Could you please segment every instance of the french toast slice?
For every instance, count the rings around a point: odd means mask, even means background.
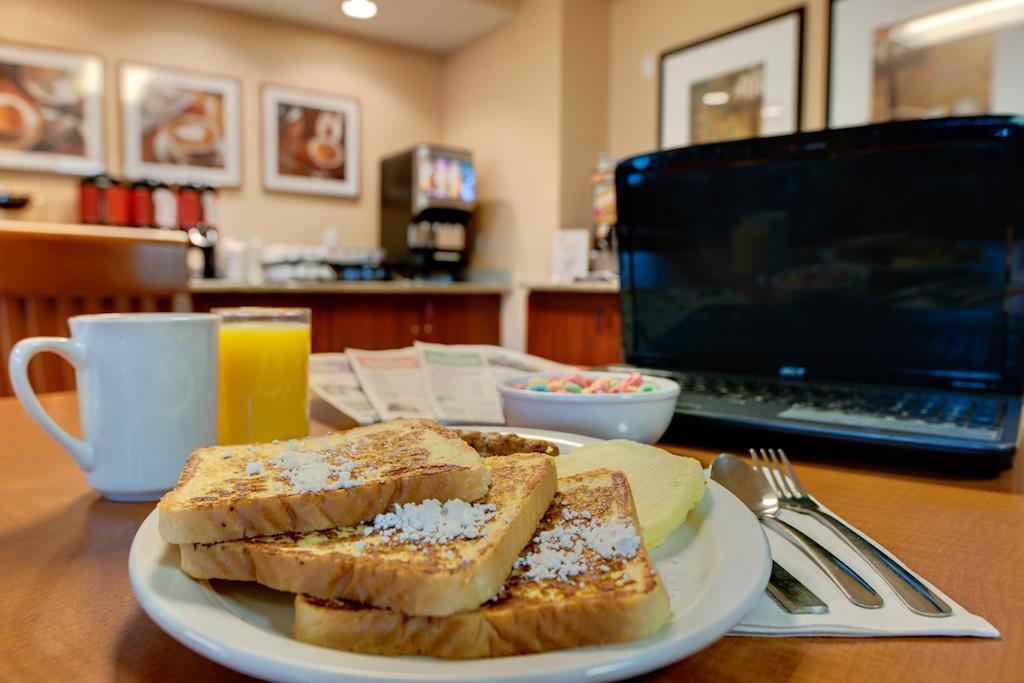
[[[163,496],[158,505],[160,535],[169,543],[208,543],[288,532],[301,532],[345,526],[368,520],[397,503],[455,499],[477,500],[486,494],[490,481],[489,471],[475,451],[451,431],[429,420],[401,419],[340,433],[266,444],[218,446],[196,449],[187,462],[174,489]]]
[[[181,545],[181,568],[192,577],[254,581],[279,590],[316,595],[322,598],[344,598],[409,614],[441,616],[475,608],[498,593],[555,495],[556,477],[553,460],[544,454],[491,457],[485,461],[493,482],[486,496],[471,506],[460,501],[442,506],[435,502],[404,506],[378,518],[373,523],[301,534],[287,534],[210,544]]]
[[[558,493],[498,597],[477,609],[444,617],[415,616],[341,600],[326,600],[308,595],[296,595],[294,638],[307,643],[361,653],[385,655],[424,655],[443,658],[477,658],[515,655],[640,639],[658,631],[670,618],[669,597],[641,539],[628,483],[624,475],[618,471],[596,470],[558,480]],[[585,537],[582,549],[576,543]]]

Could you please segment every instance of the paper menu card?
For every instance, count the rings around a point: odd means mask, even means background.
[[[590,230],[585,228],[556,230],[552,237],[551,268],[553,282],[568,283],[585,278],[589,270]]]

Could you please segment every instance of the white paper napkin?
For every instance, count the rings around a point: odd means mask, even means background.
[[[832,552],[866,580],[884,598],[885,606],[875,609],[864,609],[853,605],[817,567],[794,545],[769,529],[765,529],[774,559],[824,601],[831,610],[824,614],[788,614],[765,593],[742,621],[731,631],[730,635],[784,636],[831,636],[854,637],[883,636],[971,636],[997,638],[1001,633],[984,619],[969,612],[897,559],[901,565],[931,589],[953,608],[952,616],[939,618],[921,616],[909,610],[898,596],[863,559],[823,523],[810,516],[786,510],[779,512],[781,518],[802,531]],[[846,524],[880,548],[884,547],[848,523]]]

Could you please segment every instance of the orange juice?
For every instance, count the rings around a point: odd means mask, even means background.
[[[307,394],[310,329],[308,322],[277,321],[272,319],[240,320],[234,323],[229,316],[222,318],[220,333],[219,398],[218,439],[220,444],[250,443],[308,436],[309,407]]]

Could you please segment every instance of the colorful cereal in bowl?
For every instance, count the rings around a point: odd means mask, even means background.
[[[591,379],[578,373],[561,377],[534,375],[525,383],[517,383],[514,388],[548,393],[601,394],[608,394],[650,392],[657,388],[654,384],[644,381],[640,373],[633,373],[622,379],[606,376]]]
[[[581,372],[563,376],[547,375],[526,375],[509,379],[499,385],[506,422],[510,426],[541,428],[581,434],[607,439],[622,438],[645,443],[654,443],[662,436],[671,421],[680,389],[674,381],[665,378],[641,375],[637,373]]]

